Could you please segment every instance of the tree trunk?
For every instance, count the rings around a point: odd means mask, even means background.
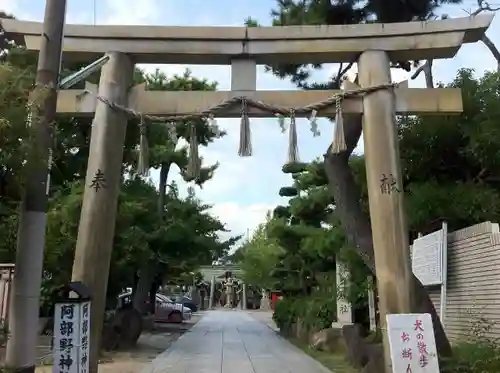
[[[155,311],[156,299],[156,295],[160,285],[160,283],[158,279],[158,276],[154,276],[156,277],[152,282],[149,292],[149,302],[151,306],[151,310],[150,310],[153,314]]]
[[[424,70],[426,85],[427,88],[434,88],[434,82],[432,69],[433,67],[433,60],[427,60],[425,69]]]
[[[142,314],[144,314],[148,312],[147,304],[149,291],[152,283],[154,279],[155,271],[156,266],[154,262],[151,260],[147,262],[140,268],[139,279],[137,286],[133,295],[133,307],[137,310]]]
[[[417,69],[411,77],[412,80],[416,79],[422,72],[424,73],[426,85],[427,88],[434,88],[433,71],[432,73],[433,64],[433,60],[429,59],[422,65]]]
[[[140,277],[133,295],[133,306],[142,314],[148,311],[146,306],[146,302],[148,299],[148,294],[151,299],[155,300],[156,292],[154,294],[149,294],[154,285],[156,274],[156,260],[151,260],[143,265],[140,270]],[[167,162],[161,164],[159,185],[158,206],[157,205],[159,218],[163,219],[165,211],[166,189],[168,176],[172,163],[173,162]],[[153,306],[155,302],[153,302],[151,308]],[[152,312],[154,312],[154,308],[152,308]]]
[[[173,162],[161,163],[160,176],[159,185],[158,208],[158,213],[160,218],[163,219],[165,211],[166,191],[168,176],[172,163]]]
[[[324,165],[330,189],[336,202],[336,211],[346,234],[348,242],[354,247],[370,270],[376,276],[371,227],[369,216],[361,209],[361,195],[360,190],[354,179],[349,163],[349,157],[356,146],[362,131],[361,116],[345,116],[344,125],[347,150],[339,154],[332,154],[329,149],[325,157]],[[413,312],[420,313],[430,313],[432,317],[438,352],[440,356],[451,356],[451,347],[439,318],[426,290],[421,284],[419,280],[413,277],[414,292],[413,297]]]

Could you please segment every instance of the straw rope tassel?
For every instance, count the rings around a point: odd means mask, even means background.
[[[347,149],[344,132],[343,118],[341,105],[343,96],[338,95],[336,99],[336,107],[335,128],[334,137],[332,145],[332,152],[335,154],[345,151]]]
[[[195,125],[191,123],[190,130],[190,147],[189,158],[187,168],[187,176],[190,180],[194,180],[199,178],[200,174],[200,168],[201,164],[198,153],[198,145],[196,129]]]
[[[295,112],[292,108],[290,111],[290,120],[289,133],[288,156],[288,163],[294,163],[299,161],[297,134],[296,121]]]
[[[247,100],[244,97],[241,102],[242,104],[241,112],[240,135],[240,139],[238,155],[242,157],[247,157],[252,155],[252,151],[251,136],[249,119],[248,114]]]
[[[141,116],[140,119],[139,129],[140,133],[139,151],[139,155],[137,169],[137,173],[141,176],[149,176],[149,148],[147,136],[147,129],[145,121],[143,116]]]

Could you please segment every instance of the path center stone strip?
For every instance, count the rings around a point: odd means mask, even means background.
[[[168,349],[153,360],[150,365],[144,368],[140,373],[287,373],[326,373],[330,371],[312,358],[282,338],[269,328],[243,311],[209,311],[204,316],[193,328],[182,336]]]

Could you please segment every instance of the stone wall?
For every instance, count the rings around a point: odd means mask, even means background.
[[[447,290],[444,323],[447,334],[452,341],[462,338],[471,332],[472,326],[477,323],[480,317],[485,319],[489,323],[493,324],[491,329],[487,334],[491,337],[500,338],[500,236],[498,223],[484,222],[448,234],[448,243]],[[441,293],[439,287],[429,287],[429,293],[436,309],[439,310]]]

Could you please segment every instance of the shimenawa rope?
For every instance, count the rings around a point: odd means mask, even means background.
[[[320,136],[317,126],[317,116],[319,112],[335,104],[336,109],[334,138],[332,144],[332,149],[336,154],[344,151],[346,147],[343,123],[342,103],[347,98],[364,95],[384,89],[394,88],[398,84],[391,83],[342,92],[322,101],[295,108],[287,108],[279,107],[255,100],[249,97],[234,97],[198,113],[178,116],[154,116],[141,113],[133,109],[114,103],[101,96],[97,96],[97,99],[112,109],[120,111],[130,116],[140,119],[140,137],[141,135],[138,166],[138,174],[147,175],[149,166],[147,162],[148,155],[147,136],[147,126],[146,121],[153,122],[160,122],[166,124],[171,137],[176,139],[175,123],[181,121],[191,121],[197,119],[207,119],[214,133],[220,133],[216,123],[215,117],[236,104],[241,103],[240,143],[238,152],[239,156],[252,156],[252,150],[250,126],[248,108],[253,107],[269,113],[278,118],[278,123],[283,133],[285,129],[285,118],[290,117],[288,157],[289,162],[298,162],[298,150],[296,120],[296,114],[308,114],[313,136]],[[187,171],[188,177],[198,178],[201,165],[197,149],[196,129],[193,123],[190,127],[190,160]],[[91,93],[87,91],[83,93]]]

